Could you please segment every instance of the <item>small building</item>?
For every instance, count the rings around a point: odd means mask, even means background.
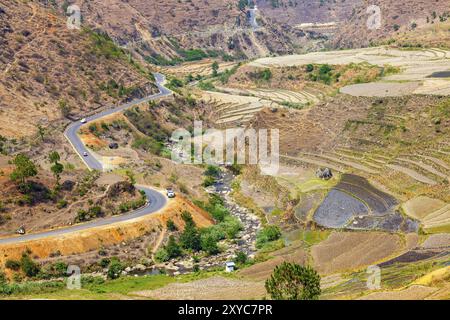
[[[110,143],[109,146],[110,149],[118,149],[119,147],[118,143],[112,142],[114,143]]]
[[[323,180],[330,180],[333,176],[333,174],[330,168],[321,168],[317,170],[316,175],[319,178]]]
[[[225,267],[226,265],[225,271],[228,272],[233,272],[235,269],[235,263],[231,261],[232,262],[226,262]]]

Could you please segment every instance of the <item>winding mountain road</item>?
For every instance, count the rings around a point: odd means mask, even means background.
[[[145,192],[148,202],[146,206],[142,208],[127,214],[110,217],[65,228],[58,229],[32,234],[0,239],[0,245],[44,239],[45,238],[65,235],[71,233],[85,231],[90,229],[126,221],[145,216],[156,212],[165,207],[168,201],[166,196],[159,191],[146,186],[139,185],[137,188]],[[96,170],[103,171],[103,166],[92,154],[88,148],[86,148],[77,133],[84,124],[78,121],[69,125],[64,134],[76,152],[87,166],[89,170]],[[87,123],[95,121],[107,116],[127,109],[136,105],[173,94],[170,90],[164,87],[165,78],[162,74],[154,73],[156,83],[160,92],[157,94],[133,101],[120,106],[111,108],[95,115],[86,118]],[[87,152],[87,157],[83,156]]]

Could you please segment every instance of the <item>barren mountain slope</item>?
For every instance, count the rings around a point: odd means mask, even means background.
[[[215,0],[205,1],[201,0],[183,1],[175,0],[157,1],[131,0],[127,1],[117,0],[93,0],[77,2],[81,9],[84,24],[107,32],[115,41],[121,45],[134,48],[144,57],[171,59],[186,58],[183,50],[198,49],[211,50],[240,57],[244,55],[248,57],[264,56],[271,52],[280,53],[290,53],[298,46],[303,46],[309,37],[309,33],[296,30],[286,24],[281,25],[267,21],[263,15],[257,15],[260,27],[256,31],[251,27],[247,15],[247,7],[239,9],[239,2],[235,0]],[[66,6],[64,0],[58,0],[52,8],[62,13]]]
[[[65,19],[55,15],[39,3],[10,0],[0,0],[0,119],[0,134],[9,137],[19,137],[34,134],[38,125],[47,126],[50,122],[61,119],[65,116],[76,118],[101,107],[136,96],[144,95],[155,91],[153,80],[148,71],[141,68],[127,58],[126,54],[114,46],[108,38],[87,30],[80,31],[67,29]]]
[[[431,25],[442,23],[448,19],[450,8],[450,0],[438,0],[434,1],[426,0],[399,1],[395,0],[378,0],[372,1],[364,0],[363,3],[356,7],[351,16],[346,23],[342,25],[334,40],[334,47],[338,48],[349,47],[363,47],[373,43],[388,39],[393,36],[413,31],[416,35],[421,33],[421,29]],[[372,5],[376,5],[380,7],[381,11],[381,27],[378,29],[370,30],[367,26],[367,22],[374,13],[367,10]]]
[[[354,7],[361,4],[364,0],[343,0],[338,2],[333,0],[256,0],[258,7],[265,16],[279,22],[294,25],[304,23],[317,23],[338,22],[345,21],[352,13]]]

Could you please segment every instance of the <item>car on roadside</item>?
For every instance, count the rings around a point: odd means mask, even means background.
[[[82,118],[84,119],[80,119],[82,120],[80,121],[82,124],[86,124],[87,123],[87,119],[86,118]]]
[[[87,152],[83,152],[83,156],[86,157],[90,156],[89,155]]]
[[[25,227],[23,226],[22,226],[16,230],[16,234],[23,235],[27,234],[26,233]]]
[[[175,196],[176,196],[174,191],[172,190],[174,189],[168,188],[167,190],[167,194],[166,192],[168,198],[175,198]]]

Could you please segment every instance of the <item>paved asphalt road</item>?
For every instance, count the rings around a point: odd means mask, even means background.
[[[142,190],[146,193],[148,200],[148,205],[145,207],[127,214],[115,216],[78,225],[66,228],[57,229],[40,233],[26,235],[9,238],[0,239],[0,244],[11,244],[26,241],[43,239],[44,238],[63,235],[70,233],[82,231],[92,228],[108,225],[133,219],[151,214],[163,208],[167,203],[167,199],[165,195],[158,191],[145,186],[137,186],[138,190]],[[89,150],[84,145],[77,134],[78,131],[83,124],[78,121],[68,126],[64,134],[80,157],[82,158],[89,169],[103,171],[101,163],[93,157]],[[141,103],[167,96],[173,93],[162,85],[166,78],[161,74],[154,74],[160,93],[125,104],[118,107],[112,108],[87,118],[87,123],[97,120],[101,118],[126,109]],[[82,156],[85,152],[89,155],[86,157]]]

